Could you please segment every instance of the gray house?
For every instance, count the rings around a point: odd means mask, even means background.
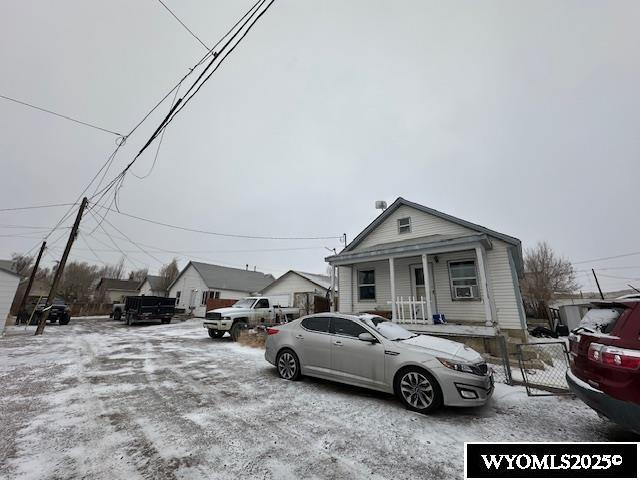
[[[169,297],[176,297],[176,307],[191,311],[198,317],[204,317],[208,299],[239,299],[260,291],[276,279],[272,275],[246,269],[239,269],[204,263],[190,261],[180,273],[173,283],[169,287]]]
[[[412,329],[426,332],[493,336],[500,333],[507,333],[518,338],[526,338],[526,321],[520,293],[519,280],[523,274],[521,241],[516,238],[403,199],[398,198],[369,225],[340,253],[326,258],[337,276],[339,285],[339,304],[342,311],[362,312],[366,311],[386,313],[398,322],[412,324]],[[444,315],[448,324],[434,324],[434,315]]]

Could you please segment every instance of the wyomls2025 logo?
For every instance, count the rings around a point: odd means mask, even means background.
[[[477,443],[466,443],[465,448],[465,478],[638,478],[638,444],[630,443],[499,443],[495,444]]]

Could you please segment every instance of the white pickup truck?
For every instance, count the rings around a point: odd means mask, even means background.
[[[223,308],[207,311],[203,325],[211,338],[221,338],[226,332],[230,333],[232,340],[236,341],[242,330],[262,325],[266,327],[276,324],[288,322],[301,316],[299,308],[281,306],[283,302],[283,297],[247,297],[240,300],[230,307]]]

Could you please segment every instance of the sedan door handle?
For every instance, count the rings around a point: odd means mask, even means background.
[[[301,334],[297,334],[296,337],[298,339],[302,339],[305,337]]]
[[[340,340],[336,340],[335,342],[334,340],[334,345],[338,346],[342,346],[343,345],[341,341]]]

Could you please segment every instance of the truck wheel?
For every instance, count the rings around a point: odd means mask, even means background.
[[[238,322],[232,326],[230,333],[231,337],[234,342],[238,341],[241,331],[247,328],[247,324],[243,322]]]
[[[113,312],[113,319],[117,321],[121,320],[122,314],[123,313],[119,310],[117,310]]]
[[[222,338],[225,332],[221,331],[217,331],[212,329],[208,329],[208,333],[210,337],[210,338],[214,338],[217,339]]]
[[[59,323],[61,325],[65,325],[69,324],[70,320],[70,315],[67,313],[66,313],[60,318]],[[55,323],[55,322],[56,321],[52,322]]]

